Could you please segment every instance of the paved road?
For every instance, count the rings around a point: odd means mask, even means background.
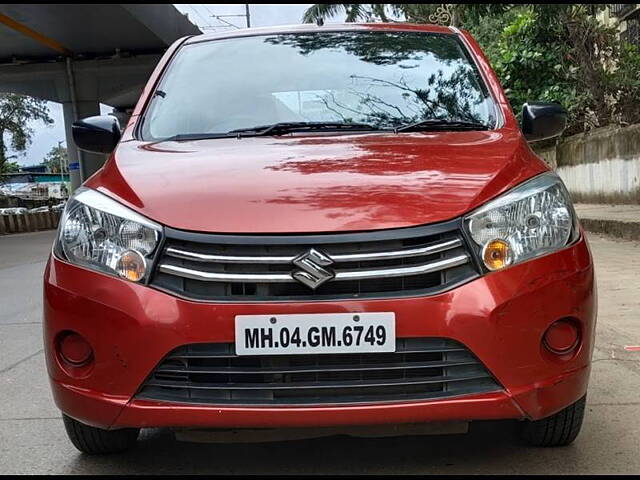
[[[585,424],[581,435],[572,446],[558,449],[536,449],[518,445],[512,422],[481,423],[468,435],[374,439],[335,438],[265,444],[205,445],[175,442],[171,431],[145,430],[137,448],[127,454],[104,457],[90,457],[79,454],[66,439],[61,420],[49,393],[41,345],[40,306],[41,301],[40,280],[53,232],[0,237],[0,473],[140,474],[145,473],[266,473],[387,473],[402,474],[447,473],[551,473],[640,474],[640,353],[625,352],[624,345],[640,345],[640,243],[607,239],[591,235],[591,243],[597,263],[600,309],[597,341]]]

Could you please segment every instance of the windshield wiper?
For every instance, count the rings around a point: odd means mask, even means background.
[[[246,128],[236,129],[228,132],[228,134],[236,134],[242,136],[246,134],[253,136],[278,135],[295,132],[314,131],[342,131],[346,130],[355,131],[377,131],[382,129],[372,125],[361,123],[327,122],[280,122],[275,124],[257,126]]]
[[[197,133],[177,134],[159,141],[163,142],[168,141],[183,141],[212,139],[236,137],[264,136],[269,135],[279,135],[287,133],[309,131],[379,131],[384,129],[369,124],[355,123],[333,122],[281,122],[278,123],[238,129],[227,132]]]
[[[196,133],[178,134],[165,138],[158,140],[159,142],[176,141],[201,140],[210,139],[224,138],[235,137],[235,135],[227,133],[217,133]]]
[[[401,126],[394,128],[395,132],[418,131],[427,131],[431,130],[442,131],[469,130],[488,130],[489,126],[485,124],[477,122],[464,121],[440,119],[428,119],[418,122]]]

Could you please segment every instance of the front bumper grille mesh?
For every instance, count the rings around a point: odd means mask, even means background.
[[[396,353],[285,355],[265,356],[236,356],[233,344],[194,344],[181,347],[173,351],[159,364],[140,389],[136,398],[169,402],[220,405],[276,405],[351,404],[425,400],[501,390],[501,388],[484,366],[464,345],[448,339],[434,338],[397,338]]]
[[[154,287],[191,299],[206,301],[278,301],[391,297],[434,294],[446,290],[478,276],[465,241],[460,231],[459,221],[446,224],[355,234],[278,236],[235,236],[200,234],[187,234],[169,229],[150,283]],[[312,286],[304,281],[320,283]]]

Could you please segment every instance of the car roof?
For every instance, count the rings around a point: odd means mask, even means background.
[[[269,35],[289,33],[312,33],[352,31],[415,31],[429,33],[453,34],[459,31],[451,27],[429,24],[418,24],[399,22],[392,23],[328,23],[321,26],[314,24],[302,24],[241,29],[227,32],[212,33],[193,36],[186,40],[185,44],[196,43],[204,41],[221,39],[261,35]]]

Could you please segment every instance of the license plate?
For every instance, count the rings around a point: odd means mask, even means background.
[[[364,313],[259,315],[239,315],[235,317],[235,346],[237,355],[267,355],[289,354],[394,352],[396,347],[395,334],[395,314],[391,312],[368,312]]]

